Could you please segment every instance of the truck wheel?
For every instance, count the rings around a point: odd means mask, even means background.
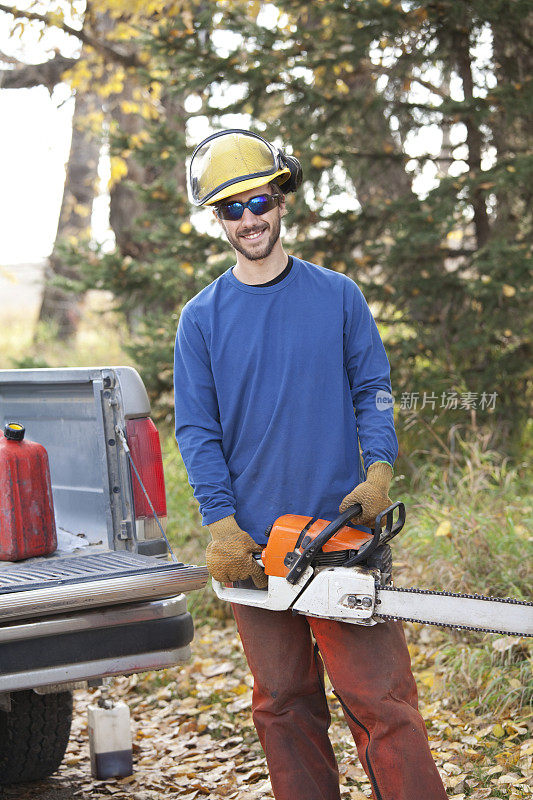
[[[31,690],[26,690],[11,693],[11,711],[0,711],[0,785],[39,780],[48,776],[57,770],[63,758],[68,743],[72,718],[73,697],[70,691],[40,695]]]

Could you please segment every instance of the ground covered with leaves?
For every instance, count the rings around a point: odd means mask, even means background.
[[[54,778],[20,788],[6,787],[4,800],[24,799],[54,800],[115,798],[119,800],[154,800],[174,796],[184,800],[223,798],[227,800],[260,800],[272,797],[264,755],[257,740],[250,713],[252,681],[243,656],[233,621],[221,619],[218,624],[204,624],[197,629],[191,661],[180,668],[117,679],[112,685],[110,696],[126,700],[132,713],[134,774],[126,779],[95,781],[90,772],[86,708],[100,695],[100,690],[77,693],[72,735],[65,761]],[[409,625],[407,631],[412,661],[420,692],[420,709],[426,721],[432,752],[450,797],[518,800],[533,796],[531,714],[478,714],[468,707],[452,710],[444,692],[438,692],[444,677],[439,654],[450,635],[460,644],[462,635],[429,627]],[[330,732],[339,763],[342,800],[362,800],[371,796],[370,788],[336,699],[328,693],[333,720]],[[497,653],[525,646],[525,641],[510,637],[491,637]]]

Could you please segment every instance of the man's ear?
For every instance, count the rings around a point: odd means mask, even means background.
[[[285,197],[285,195],[282,195],[282,198],[279,204],[280,214],[283,217],[287,212]]]
[[[212,213],[215,219],[221,226],[222,227],[224,227],[220,218],[216,212],[216,211],[213,207],[212,212]]]

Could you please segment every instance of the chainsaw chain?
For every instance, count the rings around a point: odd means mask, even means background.
[[[532,637],[533,634],[526,634],[518,632],[501,631],[496,629],[488,629],[470,626],[439,622],[421,620],[419,619],[379,614],[379,610],[377,607],[380,603],[379,597],[379,593],[386,591],[399,592],[406,592],[412,594],[446,596],[450,596],[465,599],[474,599],[478,600],[528,606],[533,607],[533,603],[512,598],[500,598],[475,594],[459,593],[445,591],[427,590],[406,587],[382,586],[376,579],[375,588],[377,597],[376,601],[376,613],[380,618],[395,621],[415,622],[420,624],[431,625],[439,627],[447,627],[460,630],[472,631],[484,633],[492,633],[511,636],[525,637]]]

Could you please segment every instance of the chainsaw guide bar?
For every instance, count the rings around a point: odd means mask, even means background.
[[[533,603],[512,598],[500,598],[451,592],[389,586],[381,586],[376,580],[376,612],[380,619],[395,620],[447,627],[462,630],[516,636],[533,637]],[[409,602],[412,598],[407,599],[407,594],[417,598],[421,596],[433,598],[451,598],[463,601],[473,601],[477,603],[491,603],[491,608],[486,611],[491,613],[492,618],[499,621],[503,618],[510,626],[502,629],[494,627],[479,627],[474,624],[466,624],[456,621],[445,621],[446,615],[450,613],[450,608],[446,606],[446,600],[441,605],[442,619],[422,619],[423,611],[418,604],[418,615],[409,617]],[[385,600],[392,593],[401,593],[402,597],[397,604],[398,608],[394,613],[383,613],[380,606],[393,605]],[[477,611],[474,604],[469,605],[461,603],[460,613],[465,615],[470,611]],[[513,625],[518,628],[523,621],[523,627],[522,631],[512,629]],[[499,605],[504,605],[513,607],[504,610]],[[471,617],[469,621],[475,621]]]

